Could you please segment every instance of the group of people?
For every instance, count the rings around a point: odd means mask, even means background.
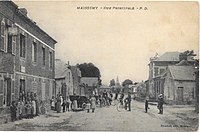
[[[163,114],[163,109],[164,99],[163,94],[159,94],[158,97],[158,102],[157,107],[159,111],[158,115],[159,114]],[[149,108],[148,103],[149,103],[149,99],[147,98],[146,97],[145,104],[145,113],[147,113]]]
[[[69,98],[69,96],[68,96],[65,98],[63,98],[61,94],[58,94],[56,99],[53,95],[51,101],[50,100],[51,105],[51,110],[57,111],[57,113],[69,111],[70,110],[70,106],[71,102]]]
[[[20,92],[19,99],[16,103],[16,101],[12,101],[11,106],[10,104],[11,117],[11,121],[21,120],[23,118],[28,118],[28,119],[32,118],[36,116],[38,116],[39,110],[38,101],[36,93],[31,92],[27,92],[27,93],[26,95],[24,91],[22,92]]]
[[[88,97],[86,103],[86,108],[84,108],[88,111],[86,112],[89,113],[91,109],[93,114],[96,108],[97,99],[95,98],[94,94],[90,96],[89,95],[89,99]]]
[[[119,100],[121,104],[121,105],[125,105],[125,109],[128,111],[131,111],[131,95],[128,91],[128,95],[124,100],[124,93],[122,92],[117,93],[115,95],[115,99],[114,97],[115,100],[118,99],[119,93],[120,95]]]

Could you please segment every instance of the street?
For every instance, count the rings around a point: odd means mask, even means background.
[[[164,107],[164,115],[157,114],[158,112],[156,105],[150,105],[150,108],[147,114],[144,111],[144,102],[138,102],[134,100],[132,103],[132,112],[125,111],[119,112],[116,110],[116,106],[112,106],[100,108],[98,106],[94,113],[87,113],[86,111],[74,112],[57,113],[53,111],[48,112],[48,114],[39,116],[32,119],[25,119],[18,121],[10,123],[0,125],[0,130],[18,130],[16,131],[25,130],[38,130],[42,131],[46,130],[55,131],[75,131],[73,130],[80,131],[94,131],[92,130],[100,131],[104,130],[109,131],[150,131],[177,131],[175,130],[184,131],[194,131],[198,126],[196,119],[198,118],[198,115],[193,113],[194,118],[192,118],[192,114],[190,113],[189,114],[193,121],[189,120],[189,118],[185,120],[183,118],[187,116],[186,113],[183,117],[181,117],[181,113],[175,112],[178,109],[179,112],[181,112],[181,108],[185,113],[193,111],[191,107],[184,106],[184,108],[179,107],[171,109],[171,106]]]

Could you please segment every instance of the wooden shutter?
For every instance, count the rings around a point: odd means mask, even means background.
[[[3,94],[4,90],[3,92],[4,88],[4,81],[2,77],[1,78],[2,74],[0,74],[1,75],[0,78],[0,107],[4,106],[3,105]]]
[[[12,78],[11,85],[11,102],[15,100],[15,82]],[[16,101],[17,101],[17,100],[16,99]]]
[[[17,36],[12,36],[12,54],[14,54],[15,56],[16,50],[16,42]]]

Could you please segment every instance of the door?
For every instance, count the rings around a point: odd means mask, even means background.
[[[177,99],[178,103],[183,103],[183,87],[178,87],[177,92]]]

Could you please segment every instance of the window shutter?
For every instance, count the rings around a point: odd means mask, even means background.
[[[3,78],[0,77],[0,107],[4,106],[3,105],[3,92],[4,86],[4,82]]]
[[[15,100],[14,93],[15,95],[15,90],[14,92],[15,88],[15,81],[13,79],[11,82],[11,102]]]
[[[15,56],[16,50],[16,41],[17,37],[16,36],[12,36],[12,54],[14,54]]]

